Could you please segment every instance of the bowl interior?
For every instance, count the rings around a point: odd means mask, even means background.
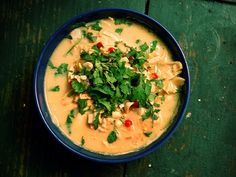
[[[186,61],[183,53],[180,47],[174,38],[161,24],[147,16],[130,10],[124,9],[98,9],[98,10],[77,16],[59,28],[52,36],[46,44],[42,52],[35,71],[34,86],[35,98],[38,109],[41,116],[46,125],[50,131],[56,138],[59,141],[66,147],[72,151],[88,159],[103,162],[113,163],[124,162],[136,159],[148,154],[157,148],[162,144],[170,137],[177,127],[181,121],[183,117],[189,97],[189,93],[190,83],[189,73]],[[47,106],[45,99],[44,86],[44,78],[47,65],[49,59],[54,50],[60,42],[70,31],[70,26],[78,22],[88,22],[93,21],[97,19],[108,18],[106,17],[124,18],[128,18],[140,23],[153,31],[167,46],[172,54],[174,59],[178,59],[182,63],[183,67],[181,77],[185,78],[186,82],[182,89],[180,100],[180,105],[177,113],[172,123],[165,133],[159,138],[155,141],[146,147],[138,151],[122,155],[104,155],[91,152],[80,147],[71,142],[59,129],[52,121]]]

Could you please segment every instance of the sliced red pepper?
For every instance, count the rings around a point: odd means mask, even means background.
[[[126,119],[124,123],[124,124],[126,127],[130,127],[132,125],[132,121],[130,119]]]
[[[109,47],[111,48],[108,48],[109,53],[113,53],[115,50],[115,48],[113,47]]]
[[[133,105],[131,106],[134,108],[139,108],[139,102],[138,101],[134,101]]]
[[[151,75],[152,79],[158,79],[158,77],[157,73],[152,73]]]
[[[130,60],[128,61],[131,61],[135,59],[134,56],[130,56],[128,59]]]
[[[102,43],[103,42],[99,42],[96,44],[97,48],[101,49],[99,48],[104,47]]]

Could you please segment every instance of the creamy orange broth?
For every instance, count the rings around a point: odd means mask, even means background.
[[[92,124],[87,123],[88,112],[82,115],[76,112],[76,114],[71,125],[71,133],[69,133],[66,123],[67,117],[69,113],[72,109],[77,109],[77,104],[73,101],[74,97],[68,97],[67,95],[71,87],[68,83],[68,78],[67,74],[55,76],[55,70],[48,67],[46,71],[45,80],[45,93],[48,106],[53,121],[68,138],[76,144],[81,146],[81,140],[83,136],[84,142],[83,148],[103,154],[110,154],[114,155],[127,153],[132,151],[136,151],[141,148],[146,146],[162,135],[168,127],[176,113],[178,107],[179,95],[176,91],[176,89],[183,85],[184,80],[177,76],[181,71],[182,66],[179,62],[175,63],[171,57],[171,55],[166,47],[157,36],[150,32],[139,24],[134,23],[130,26],[125,24],[115,25],[112,18],[100,20],[101,31],[95,31],[88,29],[97,37],[97,41],[93,43],[84,38],[80,40],[80,33],[76,33],[76,30],[71,32],[72,40],[64,39],[62,41],[57,47],[53,53],[50,60],[55,66],[59,66],[62,63],[67,63],[69,68],[73,67],[75,61],[80,61],[80,55],[81,51],[86,50],[98,42],[102,42],[104,51],[107,51],[109,47],[114,47],[115,40],[125,42],[128,46],[137,47],[141,44],[136,43],[137,38],[143,43],[150,44],[153,40],[157,40],[158,42],[156,50],[148,55],[148,61],[153,63],[149,74],[148,72],[147,77],[154,71],[155,65],[159,69],[157,70],[159,79],[163,79],[164,86],[160,96],[155,99],[155,103],[160,103],[158,119],[154,121],[150,118],[143,120],[141,118],[142,114],[144,113],[142,108],[134,108],[122,113],[122,117],[114,117],[110,116],[106,118],[101,118],[98,129],[95,130]],[[109,134],[115,127],[118,139],[112,143],[108,143],[107,138]],[[126,127],[122,122],[127,119],[132,120],[132,124],[130,127]],[[79,39],[80,41],[73,49],[70,54],[65,55],[68,51]],[[57,85],[60,87],[60,91],[55,92],[49,90]],[[124,30],[119,34],[114,31],[118,28],[122,28]],[[144,135],[144,132],[152,132],[152,134],[148,137]],[[123,51],[128,50],[123,46],[119,46]],[[161,102],[161,96],[165,95],[165,100]],[[155,92],[155,87],[151,90]]]

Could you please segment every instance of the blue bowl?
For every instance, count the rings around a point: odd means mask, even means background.
[[[127,9],[111,8],[105,9],[99,9],[77,16],[64,24],[54,33],[46,44],[41,54],[35,70],[34,81],[34,91],[36,103],[38,109],[41,117],[47,127],[57,140],[67,148],[76,154],[88,159],[100,162],[111,163],[118,163],[125,162],[137,159],[142,157],[152,152],[161,146],[165,142],[169,139],[179,125],[183,118],[189,98],[190,90],[190,77],[188,68],[186,60],[184,55],[179,45],[176,40],[165,27],[163,27],[160,23],[146,15],[133,11]],[[177,59],[181,62],[183,66],[183,70],[181,75],[186,81],[183,87],[181,95],[181,104],[175,117],[171,125],[167,130],[162,136],[152,143],[146,147],[138,151],[122,155],[104,155],[88,151],[76,145],[66,137],[52,121],[50,114],[48,110],[45,98],[44,87],[44,78],[47,65],[49,59],[54,50],[61,41],[70,31],[70,27],[74,24],[78,22],[88,22],[93,21],[97,19],[106,18],[106,17],[127,18],[132,19],[141,24],[152,30],[158,37],[162,39],[172,53],[173,57]]]

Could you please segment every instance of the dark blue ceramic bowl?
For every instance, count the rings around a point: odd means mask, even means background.
[[[98,9],[91,12],[80,15],[74,18],[67,22],[56,31],[51,37],[44,47],[38,62],[35,70],[34,83],[34,91],[36,103],[41,117],[48,128],[58,141],[70,150],[79,155],[88,159],[100,162],[112,163],[116,163],[125,162],[137,159],[142,157],[152,152],[161,146],[171,136],[178,126],[183,118],[189,98],[190,90],[190,77],[187,64],[183,53],[179,45],[175,39],[160,23],[153,19],[143,14],[126,9],[109,8],[107,9]],[[181,75],[186,81],[182,91],[181,102],[178,112],[173,122],[166,132],[158,139],[146,147],[136,152],[129,153],[124,155],[118,155],[114,156],[110,155],[103,155],[88,151],[74,144],[60,131],[58,127],[54,125],[51,119],[47,106],[45,99],[44,86],[44,80],[45,72],[49,58],[56,47],[60,42],[70,31],[70,26],[78,22],[88,22],[93,21],[97,19],[106,18],[106,17],[127,18],[132,19],[152,30],[158,36],[159,36],[168,47],[172,53],[174,59],[178,59],[183,65],[183,71]]]

